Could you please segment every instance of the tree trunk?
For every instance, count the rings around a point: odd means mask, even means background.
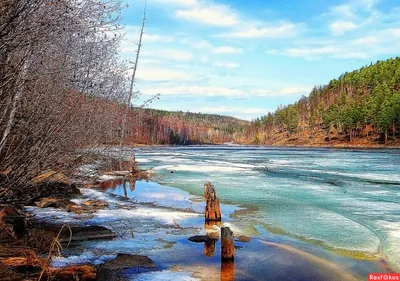
[[[205,221],[221,221],[221,214],[219,200],[217,196],[216,198],[216,192],[214,186],[209,182],[204,185],[204,191],[206,203],[205,212]]]
[[[121,170],[122,168],[122,147],[124,142],[126,126],[127,119],[132,99],[133,95],[133,90],[135,79],[139,58],[141,48],[142,44],[142,40],[144,31],[144,27],[146,19],[146,7],[145,5],[143,15],[142,24],[139,41],[138,46],[138,48],[136,52],[136,56],[133,70],[131,80],[129,91],[128,98],[126,106],[126,111],[123,118],[121,128],[120,150],[119,156],[120,168]]]

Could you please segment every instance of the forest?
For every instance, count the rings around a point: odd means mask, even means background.
[[[252,141],[259,144],[279,143],[285,140],[299,141],[305,144],[310,143],[306,139],[313,139],[323,132],[323,141],[341,140],[350,143],[360,138],[367,139],[372,143],[390,144],[395,145],[399,136],[400,116],[400,58],[397,57],[366,66],[354,71],[342,74],[339,78],[331,80],[327,85],[314,87],[308,97],[303,96],[294,104],[279,107],[275,112],[254,120],[251,130],[254,137]]]
[[[129,134],[126,141],[130,142],[146,144],[175,144],[179,145],[202,144],[218,144],[235,140],[239,141],[242,137],[250,125],[250,122],[242,120],[233,117],[211,114],[196,113],[177,111],[178,112],[160,110],[145,108],[132,108],[132,120],[134,115],[137,119],[129,129]]]

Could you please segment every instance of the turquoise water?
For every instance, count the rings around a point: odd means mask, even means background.
[[[60,266],[91,263],[100,264],[113,258],[119,253],[147,255],[155,262],[156,268],[149,272],[130,269],[125,272],[127,280],[234,280],[239,281],[278,280],[307,281],[366,280],[369,272],[387,272],[399,270],[400,234],[400,195],[399,150],[362,151],[317,149],[300,149],[218,146],[189,147],[145,147],[124,150],[127,158],[135,154],[141,168],[149,169],[153,175],[150,181],[125,181],[121,178],[104,182],[95,189],[81,188],[82,196],[72,200],[79,204],[89,199],[107,200],[109,207],[95,212],[76,214],[60,209],[32,207],[27,208],[39,222],[67,225],[101,225],[115,232],[117,237],[111,240],[91,240],[64,246],[60,257],[52,257],[51,266]],[[235,260],[231,267],[221,262],[220,239],[213,245],[188,242],[189,237],[212,232],[216,234],[220,232],[219,226],[207,227],[204,222],[204,204],[203,185],[208,179],[215,184],[220,201],[223,219],[222,225],[231,227],[235,236]],[[238,237],[243,235],[251,237],[251,242],[240,241]],[[120,154],[117,150],[109,148],[105,153]]]
[[[142,168],[151,169],[158,183],[178,188],[200,197],[203,193],[203,184],[207,181],[212,181],[222,202],[250,208],[249,212],[227,219],[234,232],[239,232],[244,235],[256,235],[262,238],[272,233],[316,245],[342,255],[357,257],[377,256],[386,258],[394,268],[400,269],[400,152],[396,150],[346,150],[244,147],[230,146],[195,146],[191,147],[156,147],[135,149],[137,161]]]

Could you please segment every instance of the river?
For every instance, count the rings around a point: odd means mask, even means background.
[[[202,199],[204,182],[210,181],[215,185],[218,196],[223,204],[223,223],[231,228],[235,234],[253,237],[250,243],[236,242],[235,280],[345,280],[364,280],[369,272],[381,272],[392,269],[400,269],[400,150],[367,150],[253,147],[249,146],[188,146],[184,147],[142,147],[125,151],[125,157],[135,154],[141,168],[150,169],[154,176],[153,182],[138,181],[131,189],[120,184],[101,190],[83,189],[87,197],[104,198],[111,202],[111,210],[101,211],[93,217],[87,219],[86,223],[102,224],[116,230],[120,238],[110,242],[86,242],[84,252],[71,250],[70,257],[53,261],[61,264],[84,258],[93,262],[102,262],[117,252],[147,253],[159,266],[158,271],[132,275],[132,280],[192,280],[196,278],[211,279],[220,273],[217,243],[215,255],[204,257],[202,245],[186,242],[190,235],[204,233],[203,203]],[[65,222],[74,221],[70,214],[63,214],[59,211],[52,210],[38,212],[38,217],[54,216]],[[131,199],[121,201],[124,196]]]

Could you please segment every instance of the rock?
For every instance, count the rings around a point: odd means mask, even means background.
[[[27,228],[26,216],[23,212],[10,205],[6,205],[4,206],[0,206],[0,241],[5,241],[14,240],[18,238],[22,238],[26,234]]]
[[[206,202],[205,213],[205,220],[208,221],[221,221],[222,217],[221,216],[220,206],[218,197],[216,196],[216,192],[214,186],[209,182],[207,182],[204,186],[204,193]]]
[[[56,208],[62,208],[66,209],[68,205],[73,204],[77,204],[68,200],[64,200],[52,197],[44,197],[46,198],[42,198],[33,204],[41,208],[47,208],[51,207]]]
[[[76,214],[82,214],[85,210],[87,213],[87,210],[83,209],[82,206],[81,206],[77,204],[70,204],[72,205],[68,205],[66,209],[68,212],[72,212]]]
[[[195,235],[197,236],[193,236],[187,239],[190,241],[196,243],[210,243],[219,240],[212,237],[205,235]]]
[[[221,256],[223,261],[229,260],[233,260],[234,258],[234,248],[233,233],[230,229],[229,227],[222,227],[221,230]]]
[[[49,208],[49,207],[65,209],[69,212],[73,212],[79,214],[81,214],[83,210],[81,206],[69,200],[65,199],[61,199],[50,197],[46,197],[48,198],[42,198],[38,201],[37,201],[33,204],[35,205],[42,208]]]
[[[245,236],[239,236],[238,238],[237,236],[237,241],[241,242],[245,242],[246,243],[251,241],[251,237]]]
[[[70,199],[75,197],[81,194],[78,188],[73,184],[68,184],[61,182],[49,182],[45,181],[43,182],[33,183],[21,186],[15,186],[8,195],[0,197],[0,204],[2,202],[11,204],[15,206],[30,206],[40,199],[48,197],[63,199]]]
[[[92,199],[90,200],[88,200],[82,203],[83,205],[96,209],[103,209],[108,207],[109,205],[106,201],[102,200],[98,200]]]
[[[147,256],[127,254],[119,253],[116,258],[104,264],[105,267],[112,270],[119,270],[129,268],[139,268],[137,267],[146,268],[155,268],[156,266],[154,262],[149,258]]]
[[[108,229],[104,227],[100,226],[73,226],[71,227],[63,227],[60,234],[59,238],[59,242],[64,243],[81,241],[94,240],[103,240],[112,239],[118,236],[115,233]],[[51,235],[57,236],[60,231],[61,227],[57,225],[46,225],[42,227]]]
[[[149,258],[147,256],[126,254],[118,254],[116,258],[101,265],[97,266],[97,281],[104,281],[115,280],[121,270],[131,268],[137,268],[139,271],[139,268],[155,268],[156,266],[154,262]]]

